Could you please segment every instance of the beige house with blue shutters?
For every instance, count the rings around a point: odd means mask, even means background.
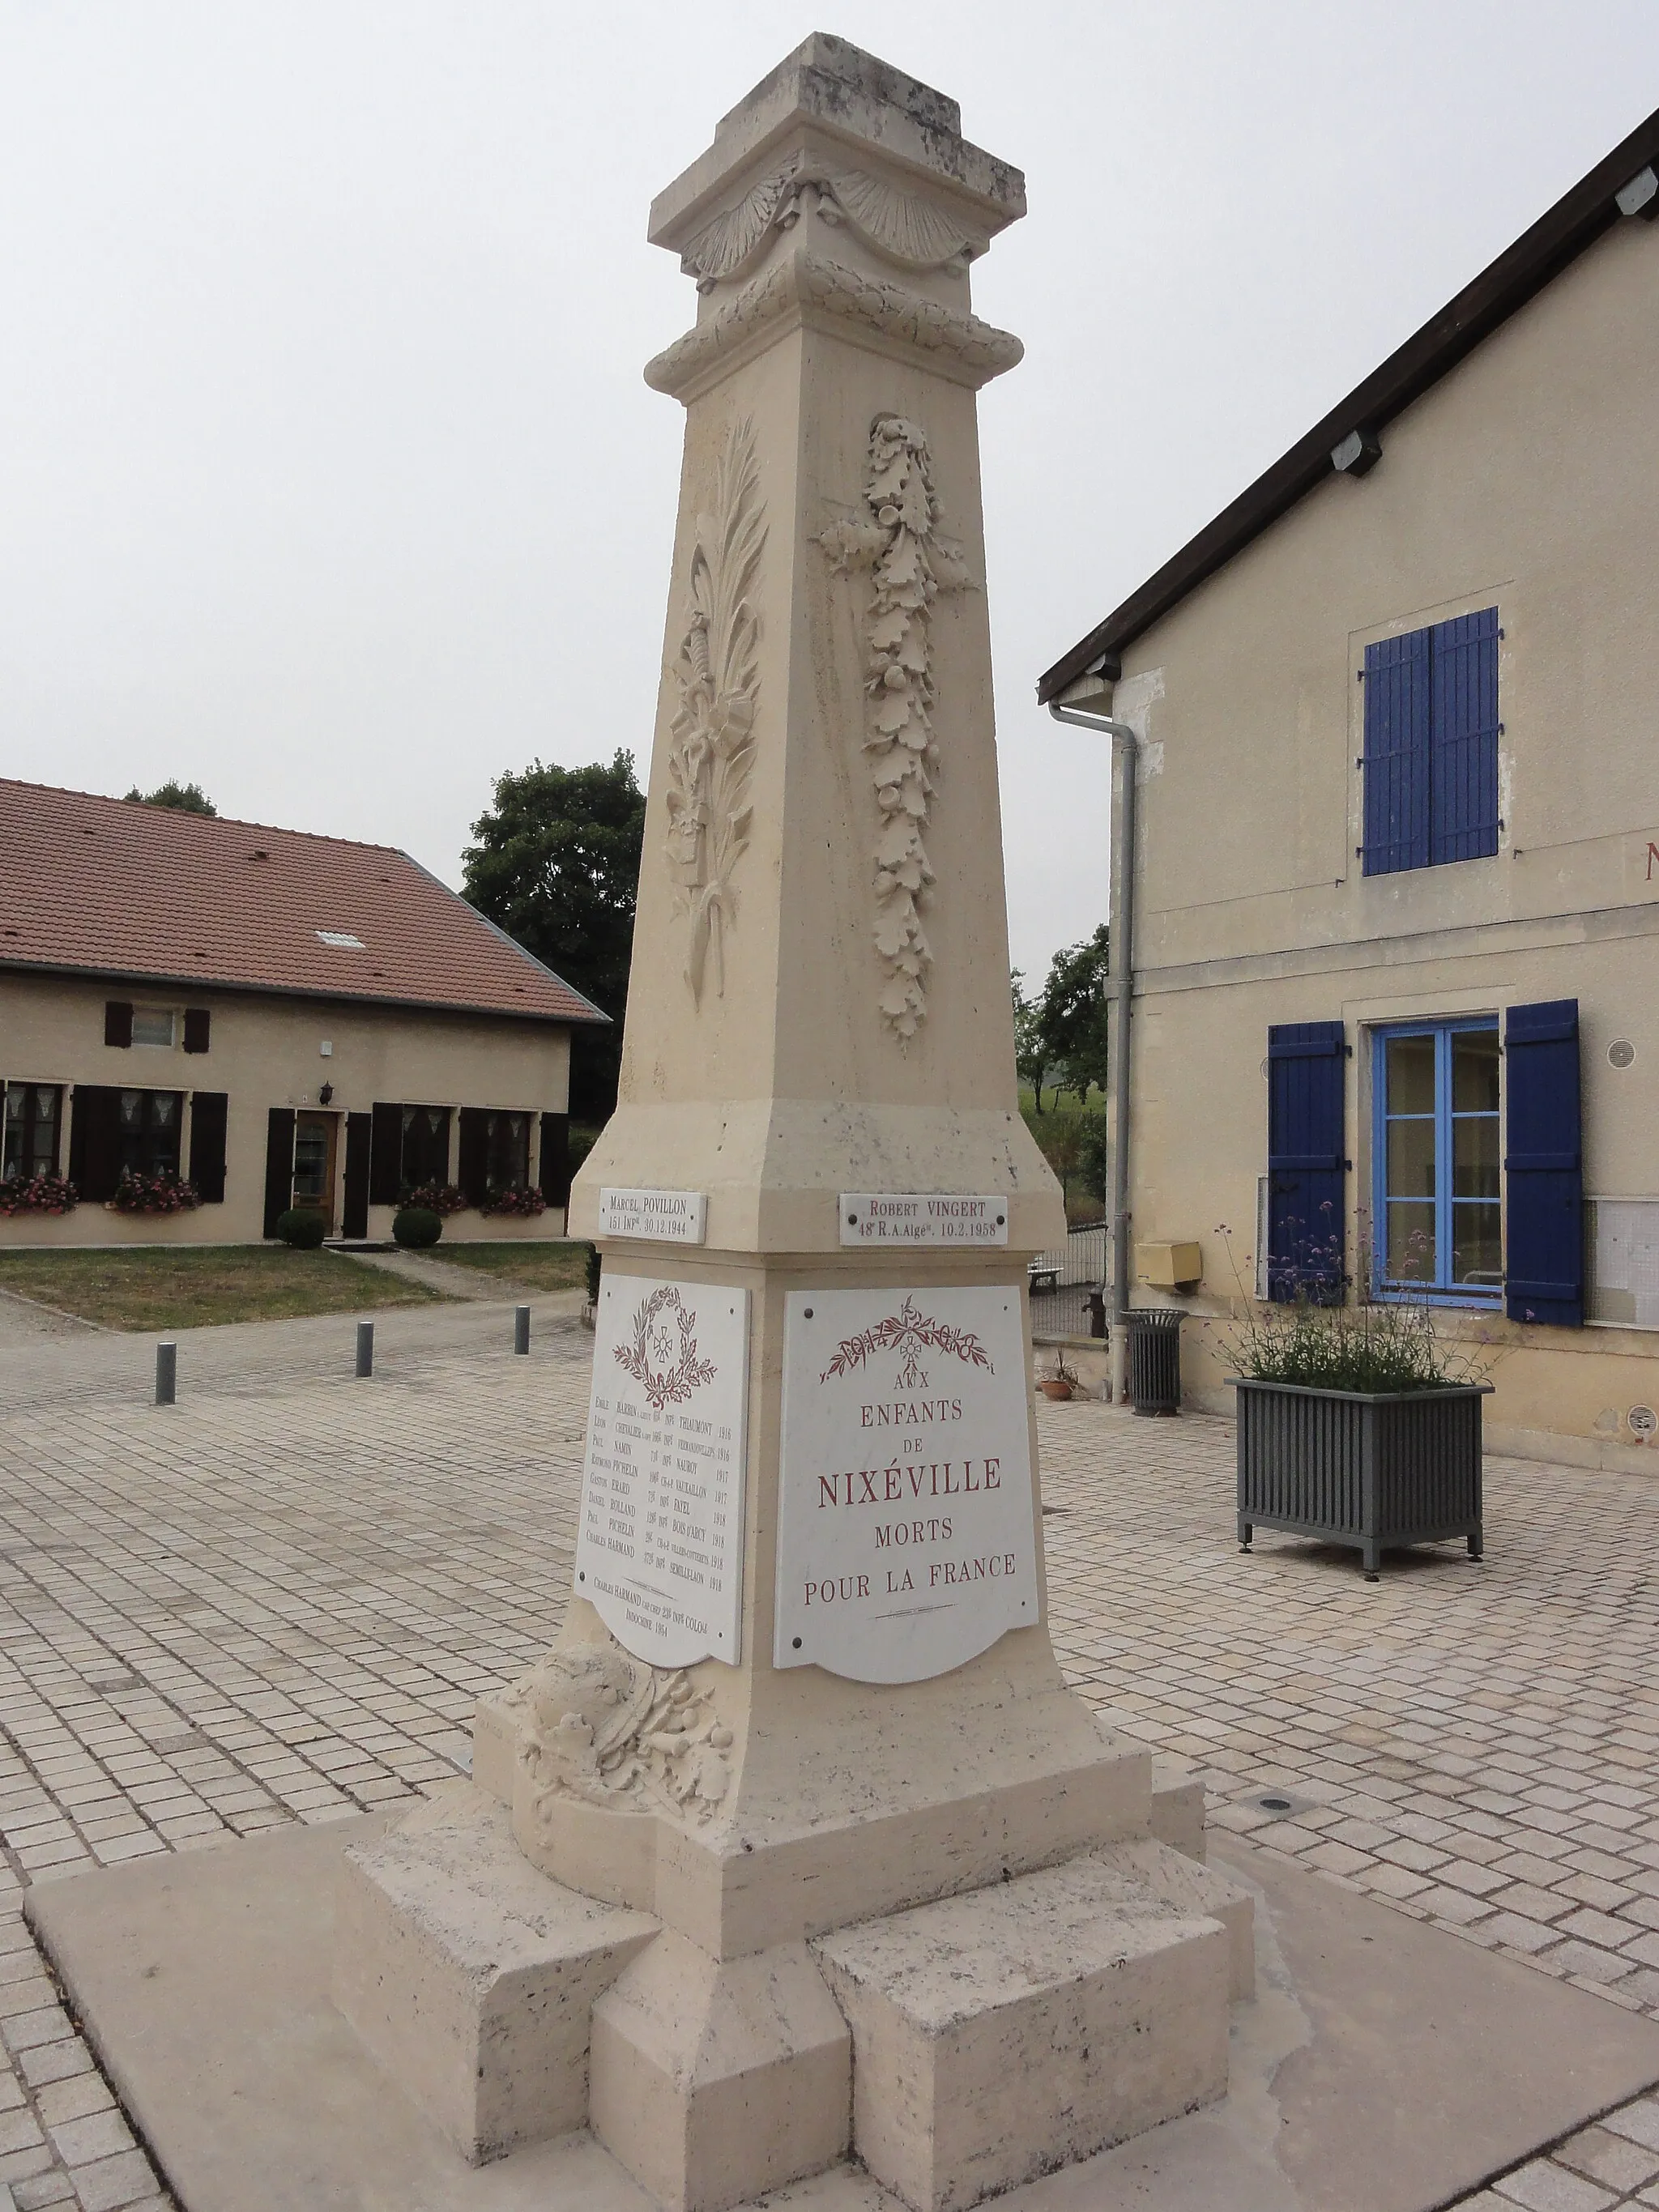
[[[1659,317],[1659,114],[1655,115],[1042,679],[1040,696],[1128,725],[1134,733],[1133,933],[1127,1159],[1133,1245],[1198,1243],[1202,1279],[1170,1294],[1200,1317],[1340,1277],[1349,1297],[1427,1297],[1443,1330],[1491,1346],[1490,1443],[1575,1464],[1659,1471],[1659,449],[1653,361]],[[1184,1329],[1188,1395],[1229,1409],[1217,1332]]]

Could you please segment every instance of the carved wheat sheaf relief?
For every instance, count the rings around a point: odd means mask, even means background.
[[[759,690],[758,650],[761,626],[751,597],[766,536],[752,423],[745,419],[729,430],[718,462],[712,511],[698,514],[690,572],[690,615],[674,672],[681,699],[669,729],[666,857],[675,882],[678,909],[690,922],[684,976],[699,1006],[708,975],[716,996],[724,996],[724,936],[736,917],[731,873],[748,844],[753,811],[747,798],[753,762],[753,729]]]
[[[874,943],[884,974],[878,1006],[888,1028],[903,1042],[914,1037],[927,1012],[927,981],[933,958],[921,918],[935,878],[922,841],[939,763],[932,718],[935,696],[929,613],[939,592],[969,585],[961,547],[941,533],[926,436],[920,426],[899,416],[882,416],[872,427],[862,511],[831,525],[817,539],[839,570],[870,569],[874,589],[864,623],[867,714],[864,750],[875,787],[879,829],[873,857]]]

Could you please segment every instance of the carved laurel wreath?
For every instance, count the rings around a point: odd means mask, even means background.
[[[961,547],[940,533],[926,434],[918,425],[899,416],[882,416],[872,426],[862,513],[831,525],[817,539],[837,568],[869,568],[875,588],[866,621],[867,723],[864,748],[875,785],[881,831],[874,852],[875,945],[885,975],[878,1006],[889,1029],[903,1042],[914,1036],[927,1012],[926,981],[933,959],[921,916],[935,878],[922,840],[939,759],[931,719],[935,698],[929,613],[939,592],[969,584]]]
[[[883,257],[902,269],[962,274],[985,240],[949,219],[932,201],[859,169],[835,169],[798,155],[756,184],[741,201],[717,215],[687,242],[680,265],[706,291],[724,280],[743,274],[760,259],[774,229],[791,230],[803,213],[802,192],[815,189],[817,214],[830,227],[845,226]]]
[[[766,538],[752,423],[745,419],[729,432],[718,462],[712,512],[698,514],[690,574],[690,615],[674,672],[681,699],[670,726],[666,802],[671,824],[665,848],[680,911],[690,921],[684,976],[699,1006],[711,955],[716,996],[724,990],[724,933],[736,915],[730,876],[749,841],[753,811],[748,802],[757,699],[760,621],[750,599]]]
[[[908,1293],[899,1311],[852,1337],[842,1341],[820,1381],[850,1373],[877,1352],[896,1350],[902,1361],[896,1387],[908,1389],[915,1384],[921,1352],[933,1349],[994,1374],[995,1369],[979,1337],[923,1315],[912,1296]]]
[[[634,1317],[633,1343],[613,1346],[615,1360],[641,1385],[653,1409],[660,1412],[667,1403],[687,1401],[695,1389],[713,1380],[716,1371],[714,1363],[699,1358],[694,1312],[685,1307],[677,1289],[665,1285],[652,1293],[642,1304]],[[672,1366],[653,1364],[650,1344],[652,1325],[664,1308],[672,1309],[679,1335],[678,1360]]]

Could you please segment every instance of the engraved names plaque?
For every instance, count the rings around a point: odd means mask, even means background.
[[[740,1657],[749,1292],[744,1289],[608,1273],[603,1280],[596,1319],[594,1368],[575,1559],[575,1590],[590,1601],[625,1650],[660,1668],[684,1668],[709,1655],[735,1665]]]
[[[647,1188],[600,1188],[599,1235],[608,1237],[626,1237],[702,1245],[706,1235],[707,1195],[703,1192]]]
[[[957,1666],[1040,1616],[1025,1347],[1018,1286],[795,1291],[787,1297],[774,1663],[780,1668],[811,1664],[858,1680],[895,1682],[925,1679]]]
[[[842,1246],[883,1245],[935,1246],[1006,1246],[1009,1200],[1006,1196],[926,1193],[841,1194],[840,1242]]]

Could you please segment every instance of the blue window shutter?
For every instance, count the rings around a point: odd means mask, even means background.
[[[1431,865],[1496,854],[1498,837],[1498,609],[1494,607],[1432,626],[1430,632],[1431,750],[1430,805]]]
[[[1366,647],[1364,678],[1364,826],[1363,865],[1365,876],[1428,866],[1431,849],[1431,698],[1429,633],[1426,629],[1380,641]]]
[[[1504,1032],[1505,1169],[1507,1176],[1505,1309],[1509,1319],[1577,1328],[1583,1323],[1583,1251],[1578,1009],[1576,999],[1510,1007]]]
[[[1339,1021],[1273,1026],[1268,1030],[1268,1294],[1277,1303],[1292,1302],[1300,1290],[1322,1301],[1340,1297],[1344,1279],[1344,1102],[1346,1054],[1343,1023]]]

